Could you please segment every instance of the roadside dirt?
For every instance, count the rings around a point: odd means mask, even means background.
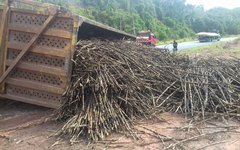
[[[175,148],[178,149],[221,150],[240,150],[240,120],[230,118],[227,120],[222,117],[205,120],[196,124],[191,122],[192,118],[188,119],[182,115],[167,113],[163,113],[151,119],[145,120],[147,119],[137,120],[135,123],[136,133],[139,139],[133,139],[132,137],[128,137],[119,133],[114,133],[108,136],[105,140],[90,144],[84,139],[71,145],[66,140],[60,139],[55,136],[56,132],[61,128],[61,125],[47,119],[52,115],[53,110],[26,104],[11,101],[1,100],[0,103],[0,150],[43,150],[48,149],[53,150],[57,149],[62,150],[68,149],[72,150],[85,149],[95,149],[100,150],[104,149],[123,150],[140,150],[144,149],[149,150],[162,149],[167,148],[171,149]]]

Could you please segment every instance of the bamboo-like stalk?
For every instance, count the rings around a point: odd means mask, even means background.
[[[137,137],[133,131],[133,120],[138,117],[148,117],[162,111],[169,111],[194,115],[201,113],[203,119],[206,112],[221,113],[229,114],[236,113],[240,106],[240,99],[239,95],[240,89],[240,61],[234,59],[230,60],[222,60],[214,58],[204,59],[181,57],[164,52],[159,51],[156,49],[148,48],[133,42],[119,41],[84,40],[86,41],[79,41],[76,49],[73,69],[72,82],[64,96],[64,102],[61,108],[57,112],[57,119],[65,121],[60,134],[69,136],[72,142],[82,137],[86,137],[90,140],[99,140],[113,132],[119,132],[131,135]]]

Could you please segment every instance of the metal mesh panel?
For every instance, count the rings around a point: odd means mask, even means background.
[[[24,3],[17,1],[12,0],[10,4],[11,7],[20,9],[24,9],[38,11],[42,11],[47,9],[47,6],[43,5],[41,6],[32,4],[34,3],[34,2],[27,0],[27,1]],[[25,3],[28,1],[30,3],[28,4],[29,3]]]
[[[57,18],[55,22],[53,22],[53,24],[49,27],[53,28],[62,29],[68,31],[72,31],[73,29],[73,20],[69,18]]]
[[[45,83],[56,86],[61,86],[63,83],[62,79],[58,76],[53,75],[49,74],[41,73],[30,71],[19,69],[15,69],[15,71],[9,76],[12,78],[19,79],[23,79],[32,81],[36,82]]]
[[[11,16],[11,20],[10,22],[12,23],[26,25],[35,25],[39,26],[43,25],[47,18],[47,16],[41,15],[28,14],[20,13],[13,12]]]
[[[48,6],[46,10],[41,8],[35,10],[35,5],[33,7],[26,5],[21,5],[13,2],[10,8],[10,14],[8,19],[9,31],[7,36],[6,63],[6,68],[15,60],[22,50],[27,51],[25,55],[18,63],[11,74],[9,75],[5,85],[5,91],[2,95],[3,97],[48,107],[56,108],[61,102],[63,91],[67,88],[70,77],[71,63],[71,51],[76,40],[75,33],[77,29],[78,28],[73,25],[78,23],[77,17],[73,16],[71,12],[64,10],[63,11],[59,10],[57,15],[46,27],[43,33],[38,33],[48,19],[52,9]],[[38,36],[36,42],[27,49],[31,40],[35,37],[33,36]],[[28,2],[32,4],[35,4],[33,0]],[[40,2],[39,4],[40,8],[42,5]],[[48,102],[51,104],[49,107]]]
[[[34,35],[35,34],[25,32],[11,31],[10,30],[9,37],[9,41],[12,42],[27,43],[29,43]]]
[[[11,17],[11,18],[10,22],[15,24],[19,24],[27,26],[39,26],[43,25],[47,18],[47,16],[45,15],[38,15],[27,13],[12,12]],[[49,27],[49,28],[53,28],[60,29],[67,31],[72,31],[73,29],[73,19],[69,18],[58,17]]]
[[[6,92],[9,94],[22,97],[32,98],[34,100],[40,100],[51,101],[55,101],[59,103],[61,100],[61,95],[54,94],[45,92],[38,91],[33,89],[29,89],[27,88],[14,86],[10,85],[6,85]]]
[[[41,46],[53,48],[59,49],[63,50],[61,49],[66,49],[66,47],[70,45],[70,40],[62,38],[59,38],[47,36],[45,36],[41,37],[38,41],[38,45]]]
[[[27,62],[32,63],[43,65],[55,67],[59,67],[63,68],[65,65],[65,59],[60,57],[53,56],[49,56],[40,54],[36,54],[36,53],[29,52],[22,60],[23,62]],[[18,55],[21,52],[18,50],[9,49],[8,52],[8,59],[11,60],[15,59]]]

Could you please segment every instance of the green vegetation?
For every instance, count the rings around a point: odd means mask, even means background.
[[[37,0],[37,1],[53,3],[67,8],[78,14],[97,21],[108,25],[121,30],[134,34],[142,30],[151,30],[156,36],[160,41],[166,41],[174,39],[179,39],[191,37],[194,37],[196,32],[205,31],[219,31],[221,35],[230,34],[240,34],[240,8],[233,9],[231,10],[223,8],[216,8],[206,11],[205,12],[202,6],[197,6],[185,4],[185,0],[141,0]]]
[[[198,53],[206,52],[211,51],[221,51],[223,50],[223,46],[227,43],[225,42],[219,42],[221,43],[216,43],[208,45],[202,46],[197,47],[182,51],[179,52],[182,54],[186,54],[190,55]]]

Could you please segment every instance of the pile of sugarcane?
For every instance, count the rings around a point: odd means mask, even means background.
[[[112,132],[119,132],[129,134],[134,136],[133,127],[133,119],[141,117],[149,117],[157,113],[165,111],[179,112],[194,115],[199,112],[204,116],[205,112],[230,113],[237,113],[240,106],[239,94],[240,88],[239,70],[240,62],[235,59],[231,60],[205,59],[191,59],[187,57],[180,57],[166,52],[162,52],[156,49],[143,46],[133,42],[121,41],[86,40],[78,42],[73,62],[74,64],[71,84],[64,95],[64,103],[57,112],[57,118],[65,122],[60,134],[69,136],[72,142],[82,137],[86,137],[90,140],[100,140]]]
[[[240,61],[237,59],[227,59],[213,58],[199,59],[195,58],[190,60],[187,65],[179,66],[181,68],[179,71],[180,76],[179,77],[181,90],[181,95],[179,103],[174,103],[168,102],[167,105],[169,105],[168,110],[171,110],[175,112],[179,112],[189,114],[193,116],[200,113],[204,118],[205,112],[216,113],[226,113],[227,115],[231,115],[238,116],[240,108]]]

